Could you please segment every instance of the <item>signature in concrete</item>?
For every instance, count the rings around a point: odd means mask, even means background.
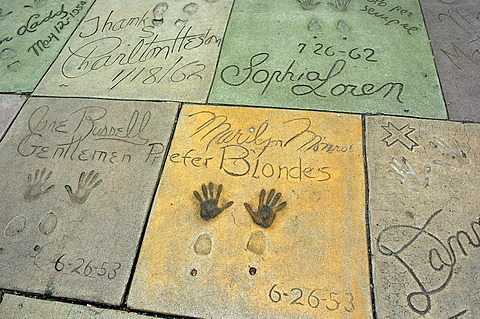
[[[402,266],[406,269],[418,286],[418,290],[407,294],[407,301],[411,310],[420,315],[427,314],[431,309],[431,296],[442,292],[450,283],[454,274],[454,268],[458,261],[457,256],[460,251],[465,257],[469,254],[467,245],[473,248],[480,248],[480,217],[470,223],[470,230],[459,230],[444,241],[427,228],[434,218],[441,213],[442,208],[433,213],[421,227],[409,225],[394,225],[387,227],[380,232],[376,242],[378,251],[385,256],[392,257]]]

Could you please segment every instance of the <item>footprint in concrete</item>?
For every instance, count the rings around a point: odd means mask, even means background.
[[[210,235],[206,233],[199,235],[194,245],[194,250],[197,254],[202,255],[207,255],[211,253],[212,247],[212,240]]]
[[[52,212],[50,212],[43,217],[39,224],[39,230],[42,234],[47,235],[51,234],[55,229],[57,225],[57,219],[56,215]]]
[[[247,249],[251,252],[257,255],[262,255],[266,251],[267,245],[267,239],[263,231],[259,230],[254,232],[253,232],[250,237],[247,244]]]
[[[8,48],[4,48],[4,49],[0,51],[0,60],[6,60],[11,59],[15,57],[16,57],[16,52],[12,49]]]
[[[321,29],[321,26],[319,22],[316,18],[312,18],[309,23],[308,26],[308,30],[312,32],[313,32],[317,31]]]
[[[4,232],[5,236],[9,237],[13,237],[23,232],[26,226],[26,219],[24,216],[20,215],[15,217],[10,221],[6,227]]]
[[[197,4],[192,2],[192,3],[187,4],[183,9],[183,13],[184,12],[189,15],[192,15],[196,13],[198,9],[198,5]]]
[[[157,4],[153,10],[153,14],[154,18],[153,17],[152,24],[155,26],[159,26],[163,24],[164,22],[164,15],[165,13],[168,9],[168,4],[165,2],[159,2],[161,3]]]
[[[351,29],[347,22],[345,20],[341,19],[337,22],[337,29],[340,31],[345,33],[346,32],[350,31]]]
[[[41,7],[45,5],[46,4],[46,0],[34,0],[34,3],[36,7]]]

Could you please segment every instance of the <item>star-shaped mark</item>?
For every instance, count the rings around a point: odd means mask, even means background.
[[[411,127],[407,122],[403,127],[399,128],[389,121],[387,125],[382,125],[382,128],[389,134],[381,140],[385,142],[387,147],[391,147],[393,145],[398,142],[406,147],[409,151],[413,151],[414,147],[419,146],[419,144],[408,135],[412,133],[417,129]]]

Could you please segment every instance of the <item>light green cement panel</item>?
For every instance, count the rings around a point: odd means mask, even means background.
[[[121,99],[166,100],[197,102],[205,102],[212,83],[228,16],[234,0],[211,1],[171,0],[164,1],[154,0],[137,1],[134,6],[129,0],[99,0],[91,9],[33,94],[53,96],[102,97]]]
[[[54,1],[38,0],[21,1],[15,0],[1,0],[0,6],[0,92],[32,92],[35,87],[56,57],[78,24],[95,0]]]
[[[227,32],[209,101],[215,103],[256,105],[328,110],[362,113],[381,113],[436,118],[446,118],[446,112],[419,4],[417,0],[332,0],[328,1],[298,0],[260,1],[244,0],[235,2]]]

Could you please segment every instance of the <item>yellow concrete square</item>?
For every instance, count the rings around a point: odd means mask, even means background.
[[[129,306],[138,309],[191,316],[224,318],[371,318],[371,310],[365,216],[365,195],[361,117],[354,115],[254,108],[201,106],[187,105],[182,110],[152,211],[128,301]]]

